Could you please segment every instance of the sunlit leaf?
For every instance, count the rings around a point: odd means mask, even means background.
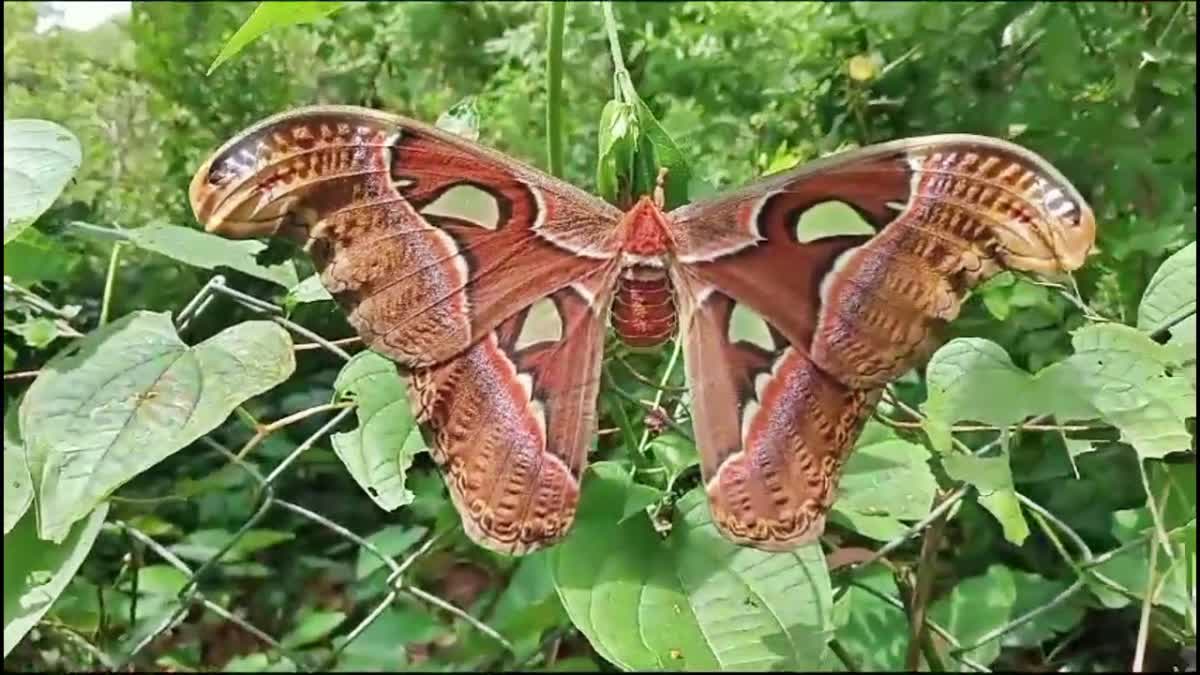
[[[68,532],[58,544],[39,539],[33,511],[29,511],[4,538],[4,653],[6,657],[28,632],[50,608],[87,557],[108,512],[108,502],[101,502],[83,521],[67,527]]]
[[[1192,242],[1169,257],[1157,270],[1148,285],[1138,309],[1138,327],[1152,333],[1176,323],[1189,315],[1195,315],[1197,298],[1196,283],[1197,276],[1196,257],[1196,242]]]
[[[69,527],[120,485],[177,451],[225,420],[235,407],[247,399],[268,390],[289,377],[295,366],[291,340],[284,330],[272,322],[240,323],[191,348],[180,340],[167,314],[135,312],[89,334],[55,356],[31,385],[20,407],[20,423],[35,491],[40,536],[61,542]]]
[[[4,243],[8,244],[47,210],[59,196],[81,163],[81,150],[79,141],[69,130],[53,122],[35,119],[4,119],[4,163],[3,167],[4,219]]]
[[[675,524],[666,540],[657,534],[644,514],[618,523],[627,496],[627,469],[604,461],[590,468],[575,526],[567,540],[549,552],[558,593],[571,618],[601,655],[624,669],[717,670],[809,669],[820,666],[832,625],[829,580],[819,545],[814,544],[789,553],[772,554],[728,543],[713,527],[702,491],[692,490],[677,503]]]
[[[424,450],[425,444],[411,410],[405,382],[398,373],[394,363],[375,353],[366,351],[357,354],[343,367],[334,384],[334,400],[348,399],[355,401],[359,426],[354,430],[333,435],[331,439],[335,451],[355,480],[381,508],[389,511],[412,502],[414,496],[405,486],[406,474],[416,453]]]
[[[192,228],[169,225],[148,225],[143,227],[121,231],[129,241],[141,248],[156,252],[192,266],[212,270],[225,267],[289,288],[296,286],[298,279],[293,262],[287,261],[267,267],[257,262],[256,255],[268,247],[264,242],[249,240],[231,240]]]

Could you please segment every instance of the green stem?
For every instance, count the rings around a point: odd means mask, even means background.
[[[547,146],[549,171],[553,176],[561,177],[563,172],[562,89],[562,60],[566,2],[548,2],[547,47],[547,88],[548,92],[547,109]]]
[[[607,1],[601,4],[613,64],[614,86],[614,99],[631,104],[637,100],[636,92],[633,87],[631,79],[624,62],[618,35],[618,28],[611,1]]]
[[[102,326],[107,323],[115,281],[116,271],[123,242],[119,241],[114,243],[112,248],[104,286],[99,318],[98,325]]]

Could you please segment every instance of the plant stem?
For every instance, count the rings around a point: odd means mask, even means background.
[[[99,318],[98,325],[102,326],[107,323],[115,281],[116,272],[118,264],[119,257],[123,242],[117,241],[112,247],[104,286]]]
[[[547,42],[547,108],[546,112],[548,165],[550,173],[561,178],[563,170],[562,91],[562,58],[566,3],[551,1],[548,5]]]
[[[924,535],[917,571],[917,577],[913,587],[910,605],[910,638],[906,658],[906,668],[915,673],[920,667],[920,656],[923,650],[934,659],[927,658],[931,670],[941,671],[945,670],[940,661],[940,657],[935,648],[921,650],[927,639],[925,618],[935,573],[936,555],[947,520],[947,511],[943,511],[933,522]]]

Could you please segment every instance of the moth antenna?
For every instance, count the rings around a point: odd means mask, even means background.
[[[661,209],[664,205],[665,201],[665,182],[669,170],[665,167],[661,167],[656,178],[656,186],[654,190],[653,198],[655,205]]]

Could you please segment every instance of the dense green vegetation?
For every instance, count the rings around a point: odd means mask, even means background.
[[[609,23],[599,2],[562,5],[561,57],[551,47],[555,21],[548,3],[302,3],[261,11],[262,36],[221,53],[256,8],[254,3],[135,3],[131,15],[87,32],[35,30],[37,3],[4,3],[5,133],[5,669],[370,670],[818,669],[1077,670],[1195,667],[1195,468],[1196,8],[1194,3],[616,3]],[[626,161],[634,148],[671,168],[673,200],[691,199],[845,148],[925,133],[972,132],[1013,140],[1045,156],[1077,185],[1096,210],[1097,251],[1068,284],[1004,274],[975,291],[932,361],[896,382],[857,446],[822,545],[774,556],[727,545],[707,523],[677,352],[634,353],[610,343],[600,404],[601,426],[576,530],[562,546],[522,559],[501,558],[470,543],[403,405],[402,379],[386,361],[362,350],[342,315],[312,281],[309,262],[254,242],[232,243],[199,234],[186,197],[191,174],[216,146],[261,117],[311,102],[366,105],[477,134],[480,141],[549,170],[580,186],[614,198],[624,181],[649,179]],[[614,92],[614,52],[629,72]]]

